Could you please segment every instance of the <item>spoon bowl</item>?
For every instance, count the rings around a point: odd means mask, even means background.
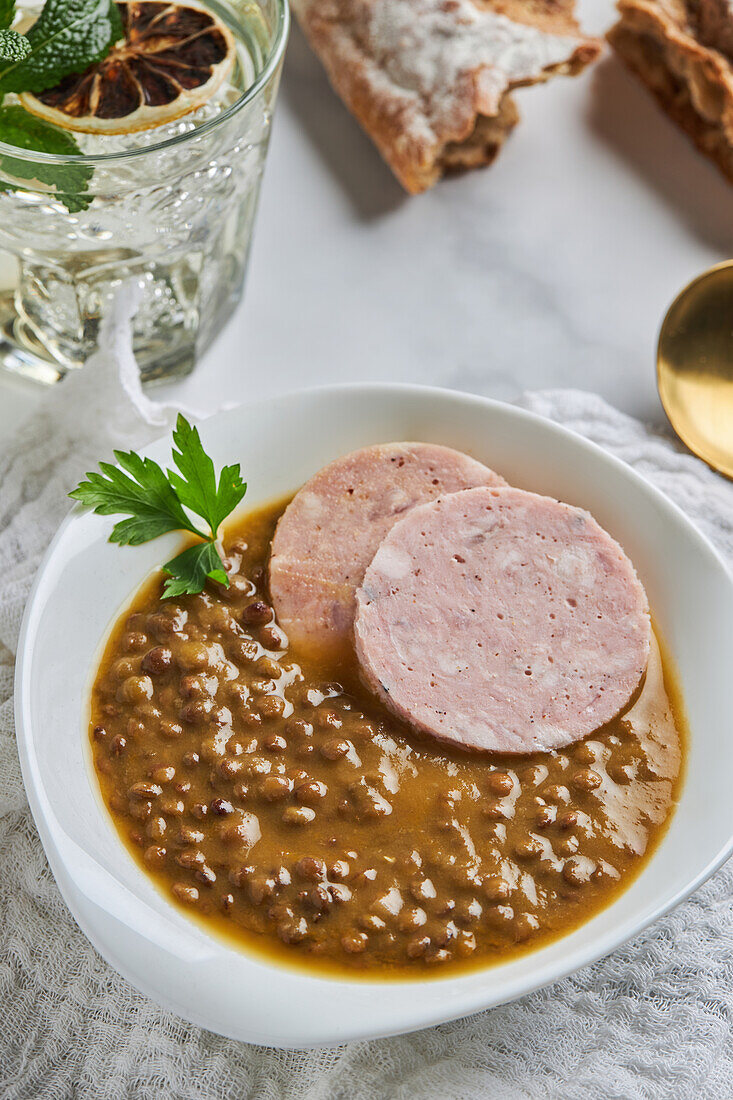
[[[657,379],[660,398],[673,428],[690,450],[727,477],[733,478],[733,261],[727,261],[708,270],[689,283],[670,306],[661,328],[657,353]]]

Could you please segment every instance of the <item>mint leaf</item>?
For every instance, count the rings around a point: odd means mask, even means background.
[[[149,458],[142,458],[134,452],[115,451],[115,457],[123,470],[109,463],[100,463],[101,473],[88,473],[85,480],[69,495],[100,515],[125,514],[132,518],[116,523],[109,540],[124,545],[138,545],[173,530],[186,530],[195,534],[201,534],[191,523],[159,465]]]
[[[112,45],[124,35],[120,15],[114,0],[46,0],[42,13],[26,34],[31,49],[26,58],[0,61],[0,92],[41,92],[56,85],[69,74],[81,72],[105,57]]]
[[[16,31],[3,28],[0,32],[0,65],[6,62],[12,62],[21,61],[31,53],[31,46],[27,38]]]
[[[163,594],[166,599],[188,594],[195,594],[202,591],[208,577],[228,587],[229,581],[219,554],[213,542],[208,541],[190,547],[162,567],[164,573],[168,574],[171,579],[166,580]]]
[[[169,470],[167,476],[179,499],[184,505],[207,522],[215,539],[220,524],[233,510],[244,496],[247,488],[241,478],[239,464],[222,467],[218,487],[213,462],[203,449],[198,430],[190,425],[183,416],[179,413],[173,439],[178,450],[173,450],[173,459],[181,475]]]
[[[32,155],[27,161],[0,151],[0,169],[3,174],[22,180],[32,180],[54,188],[56,197],[73,213],[87,208],[93,199],[86,193],[87,184],[93,173],[92,168],[84,164],[80,157],[79,165],[62,165],[44,164],[33,160]],[[34,152],[39,151],[69,156],[78,155],[80,150],[73,136],[34,116],[17,105],[0,107],[0,142]],[[0,190],[16,190],[21,187],[0,179]]]
[[[0,29],[6,29],[10,27],[14,19],[16,5],[14,0],[0,0]]]

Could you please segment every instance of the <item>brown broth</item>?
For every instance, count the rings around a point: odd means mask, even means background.
[[[351,653],[334,663],[288,649],[267,605],[266,568],[271,537],[284,501],[236,520],[225,537],[232,587],[164,602],[160,575],[144,586],[111,632],[92,691],[90,731],[96,775],[121,838],[138,863],[177,905],[231,942],[324,973],[400,977],[444,974],[505,959],[564,935],[609,905],[642,869],[665,831],[679,792],[685,724],[669,665],[655,645],[643,688],[624,715],[563,752],[517,756],[466,753],[418,736],[386,711],[361,683]]]

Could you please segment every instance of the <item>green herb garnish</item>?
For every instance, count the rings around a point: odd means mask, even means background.
[[[150,458],[142,458],[134,452],[114,451],[118,466],[104,462],[100,463],[101,473],[92,472],[68,495],[101,516],[120,514],[130,517],[115,524],[109,540],[123,545],[139,545],[170,531],[181,530],[201,539],[161,567],[168,576],[162,594],[166,598],[202,592],[208,578],[228,587],[229,582],[216,544],[220,525],[244,497],[247,487],[241,477],[239,464],[222,467],[218,483],[213,462],[204,450],[197,430],[179,413],[173,437],[175,448],[172,457],[178,471],[164,470]],[[202,532],[189,517],[190,512],[199,517],[208,525],[208,533]]]
[[[0,0],[0,103],[5,93],[42,92],[54,86],[71,74],[81,72],[104,58],[114,43],[125,35],[115,0],[47,0],[37,21],[24,34],[9,28],[15,16],[15,0]],[[28,150],[56,154],[79,155],[81,151],[75,139],[70,134],[36,118],[22,107],[14,106],[0,108],[0,141]],[[1,155],[0,167],[9,175],[54,186],[56,195],[72,213],[84,209],[92,201],[85,194],[91,171],[83,165],[72,168],[24,163],[17,158]],[[2,182],[0,189],[16,190],[18,186]]]
[[[29,56],[31,52],[31,46],[27,38],[23,35],[11,29],[2,29],[0,32],[0,56],[5,63],[9,60],[20,62]]]
[[[16,4],[15,0],[0,0],[0,29],[6,29],[10,27],[15,17]]]
[[[2,153],[0,161],[3,170],[17,179],[32,179],[54,187],[56,197],[73,213],[87,208],[92,200],[86,192],[86,186],[94,170],[80,159],[79,164],[58,165],[38,163]],[[65,155],[73,155],[79,152],[78,145],[71,135],[43,120],[32,116],[19,105],[0,106],[0,140],[23,149],[36,150]],[[16,186],[4,181],[1,186],[8,190],[15,190]]]
[[[47,0],[40,16],[24,35],[17,35],[27,41],[28,51],[24,58],[9,57],[0,52],[0,92],[42,92],[56,85],[69,74],[81,72],[107,55],[112,44],[124,35],[119,13],[114,0]]]

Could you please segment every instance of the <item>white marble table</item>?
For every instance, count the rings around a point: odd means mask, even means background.
[[[493,168],[444,182],[423,197],[407,198],[334,94],[296,28],[288,53],[245,300],[192,377],[164,389],[167,396],[211,411],[224,401],[337,380],[403,380],[445,385],[510,400],[525,388],[568,386],[596,390],[620,408],[644,418],[662,418],[655,388],[654,349],[660,319],[678,289],[703,268],[733,254],[733,190],[658,110],[650,98],[610,55],[583,77],[518,92],[523,119]],[[37,389],[0,376],[0,432],[6,431],[40,398]],[[614,18],[609,0],[585,0],[581,11],[587,29],[601,34]]]

